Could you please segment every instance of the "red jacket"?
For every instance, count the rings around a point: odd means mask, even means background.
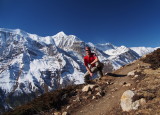
[[[89,65],[87,64],[91,64],[96,58],[95,54],[92,53],[90,56],[85,56],[84,59],[84,65],[87,66]],[[92,67],[95,67],[95,64],[92,64]]]

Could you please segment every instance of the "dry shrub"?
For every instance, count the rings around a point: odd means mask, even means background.
[[[60,89],[55,91],[44,94],[25,105],[15,108],[16,109],[10,112],[4,113],[4,115],[28,115],[39,114],[43,111],[47,111],[51,109],[56,111],[61,109],[61,107],[67,104],[70,97],[74,96],[75,94],[76,96],[76,92],[75,89],[82,86],[78,85],[80,86],[68,86],[68,87],[64,89]]]
[[[152,53],[147,55],[146,58],[143,58],[141,59],[143,62],[151,64],[151,68],[154,69],[156,69],[160,67],[160,48],[156,50]]]

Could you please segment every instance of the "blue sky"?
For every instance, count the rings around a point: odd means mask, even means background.
[[[109,42],[117,46],[124,45],[130,47],[138,46],[155,47],[160,46],[160,0],[0,0],[0,28],[5,28],[14,29],[19,28],[27,32],[36,34],[42,36],[49,36],[54,35],[59,32],[62,31],[69,35],[70,34],[75,35],[85,42],[100,43],[104,43]]]

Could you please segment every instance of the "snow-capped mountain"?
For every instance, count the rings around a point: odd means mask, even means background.
[[[115,49],[117,47],[115,46],[114,45],[110,43],[106,43],[102,44],[99,43],[95,45],[97,48],[103,51],[110,50],[111,49]]]
[[[71,55],[63,50],[59,49],[55,44],[54,37],[42,37],[24,32],[18,29],[16,30],[0,29],[0,87],[6,96],[7,97],[1,98],[5,104],[5,100],[9,100],[9,104],[12,108],[28,101],[36,97],[37,96],[49,91],[71,84],[78,84],[83,83],[82,77],[85,71],[82,64],[76,57]],[[6,106],[3,106],[2,110],[6,110]],[[15,103],[13,102],[13,98],[17,102]]]
[[[130,49],[124,46],[119,46],[121,47],[115,47],[115,48],[104,51],[105,53],[112,56],[112,55],[116,56],[114,55],[119,55],[126,52],[130,50]]]
[[[0,103],[1,101],[0,107],[1,111],[6,111],[4,110],[10,109],[27,102],[40,95],[46,92],[54,90],[58,88],[64,87],[67,85],[75,84],[79,84],[83,83],[83,76],[86,70],[83,64],[83,57],[85,53],[84,49],[86,45],[91,46],[93,51],[97,54],[99,58],[105,65],[104,70],[110,71],[116,69],[137,59],[140,57],[137,53],[129,48],[124,47],[126,46],[117,47],[109,43],[95,45],[91,43],[86,43],[82,41],[77,37],[73,35],[67,35],[63,32],[59,32],[59,33],[53,36],[42,37],[37,35],[28,33],[19,29],[12,30],[8,29],[2,29],[1,27],[0,32]]]
[[[152,52],[158,48],[146,47],[132,47],[129,49],[131,49],[136,52],[139,56],[142,56]]]
[[[110,43],[105,43],[107,44],[100,44],[96,45],[98,49],[100,49],[104,51],[105,53],[109,55],[109,58],[107,58],[111,61],[114,68],[115,69],[117,69],[123,65],[125,65],[132,62],[133,61],[142,56],[152,52],[158,48],[144,47],[132,47],[128,48],[124,46],[120,46],[120,47],[115,46]],[[104,49],[103,47],[104,45]]]

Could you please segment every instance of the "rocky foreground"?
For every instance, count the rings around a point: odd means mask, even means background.
[[[45,94],[35,99],[31,102],[25,105],[18,107],[14,110],[3,115],[7,115],[34,115],[32,114],[41,115],[109,115],[107,114],[114,115],[136,115],[134,114],[143,115],[156,115],[160,114],[160,56],[160,48],[152,53],[141,58],[141,59],[134,62],[128,65],[122,67],[118,70],[112,73],[108,73],[107,75],[103,76],[101,80],[96,79],[91,81],[91,84],[85,84],[67,87],[67,88],[48,93]]]

